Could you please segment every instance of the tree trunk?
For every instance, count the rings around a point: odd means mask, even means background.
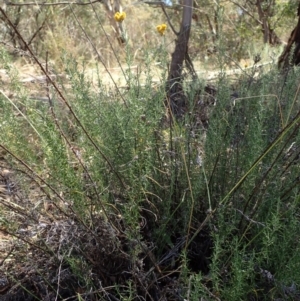
[[[172,114],[176,117],[181,117],[184,113],[187,105],[187,101],[182,89],[182,76],[183,64],[185,60],[190,63],[188,55],[188,41],[189,41],[193,7],[193,0],[184,0],[183,7],[183,12],[181,25],[177,40],[176,41],[175,49],[172,55],[171,65],[170,68],[167,85],[167,93],[169,104]]]
[[[279,70],[280,69],[289,69],[290,66],[295,65],[299,65],[300,63],[300,1],[299,3],[297,16],[298,14],[298,22],[291,34],[287,44],[283,52],[279,58],[278,63]]]
[[[267,6],[267,7],[263,8],[264,3],[264,0],[257,0],[256,4],[259,17],[259,20],[262,28],[263,36],[263,40],[265,44],[269,43],[271,45],[279,45],[282,43],[278,36],[276,35],[275,31],[271,28],[269,20],[271,16],[272,17],[273,13],[272,11],[275,5],[274,0],[270,2]]]

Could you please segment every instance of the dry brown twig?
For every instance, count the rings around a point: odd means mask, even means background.
[[[20,3],[10,2],[6,2],[4,3],[8,6],[48,6],[67,5],[79,5],[84,6],[82,5],[87,5],[91,4],[91,2],[92,1],[87,2],[77,1],[65,1],[54,3],[40,2],[35,1],[35,2]],[[92,3],[101,2],[103,2],[100,0],[94,0]]]
[[[7,258],[11,255],[15,248],[15,244],[3,259],[0,263],[0,267],[3,265]],[[1,294],[1,290],[0,292]]]
[[[115,174],[119,181],[122,186],[126,189],[126,185],[121,177],[112,164],[109,159],[103,152],[95,142],[92,138],[75,113],[69,102],[66,99],[57,85],[49,75],[37,57],[33,52],[22,36],[19,31],[11,20],[6,13],[4,9],[0,6],[0,11],[5,19],[8,23],[13,29],[25,46],[30,54],[32,58],[40,68],[47,78],[47,79],[51,85],[54,89],[58,93],[59,97],[66,106],[71,114],[75,119],[80,128],[81,128],[88,139],[92,144],[104,160],[108,164],[111,171]]]

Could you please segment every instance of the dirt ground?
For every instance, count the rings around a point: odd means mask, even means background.
[[[154,63],[150,71],[149,75],[144,72],[145,65],[137,64],[130,67],[126,66],[117,67],[106,69],[100,66],[98,70],[95,68],[86,68],[84,72],[89,80],[91,80],[92,85],[97,91],[98,87],[98,78],[99,76],[103,86],[109,89],[117,87],[122,88],[126,88],[128,85],[126,75],[131,69],[131,78],[136,79],[137,84],[143,85],[147,77],[150,76],[153,86],[160,86],[163,82],[162,76],[165,72],[160,63]],[[219,77],[220,73],[224,73],[228,76],[234,78],[244,73],[252,73],[254,68],[258,72],[263,68],[268,68],[274,63],[271,61],[264,61],[254,65],[253,60],[241,60],[241,61],[226,67],[224,70],[217,70],[209,68],[209,62],[204,64],[200,62],[194,62],[194,68],[199,78],[209,83],[214,81]],[[16,71],[17,69],[20,83],[29,89],[31,97],[42,100],[47,100],[46,77],[41,71],[38,66],[31,64],[22,64],[19,62],[15,64]],[[8,97],[11,96],[10,91],[8,91],[8,84],[10,80],[5,69],[0,69],[0,81],[2,85],[1,89]],[[50,69],[49,75],[53,80],[67,82],[67,76],[64,74]]]

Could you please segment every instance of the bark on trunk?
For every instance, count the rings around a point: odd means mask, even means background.
[[[298,22],[291,34],[287,44],[283,52],[279,58],[278,61],[278,67],[283,70],[285,69],[289,69],[290,66],[295,65],[299,65],[300,63],[300,1],[299,3],[297,16],[298,14]]]
[[[167,85],[167,92],[170,109],[175,117],[180,117],[184,114],[186,107],[186,99],[182,90],[182,73],[184,61],[188,59],[188,55],[187,51],[188,43],[190,35],[190,31],[192,18],[193,4],[193,0],[184,0],[183,12],[181,26],[176,43],[175,49],[172,55],[171,65],[170,68]]]
[[[263,36],[263,40],[265,44],[269,43],[271,45],[279,45],[282,43],[278,36],[276,35],[275,31],[271,28],[269,20],[269,18],[273,15],[271,11],[274,5],[274,1],[270,2],[267,8],[263,9],[262,4],[263,0],[258,0],[256,3],[257,8],[259,17],[259,20],[262,28]]]

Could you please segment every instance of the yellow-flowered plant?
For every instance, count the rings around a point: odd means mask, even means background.
[[[121,22],[125,20],[126,16],[126,13],[124,12],[116,12],[114,16],[114,18],[117,22]]]
[[[159,33],[162,35],[164,35],[166,28],[167,30],[167,25],[165,24],[160,24],[159,26],[158,24],[156,28],[158,32]]]

